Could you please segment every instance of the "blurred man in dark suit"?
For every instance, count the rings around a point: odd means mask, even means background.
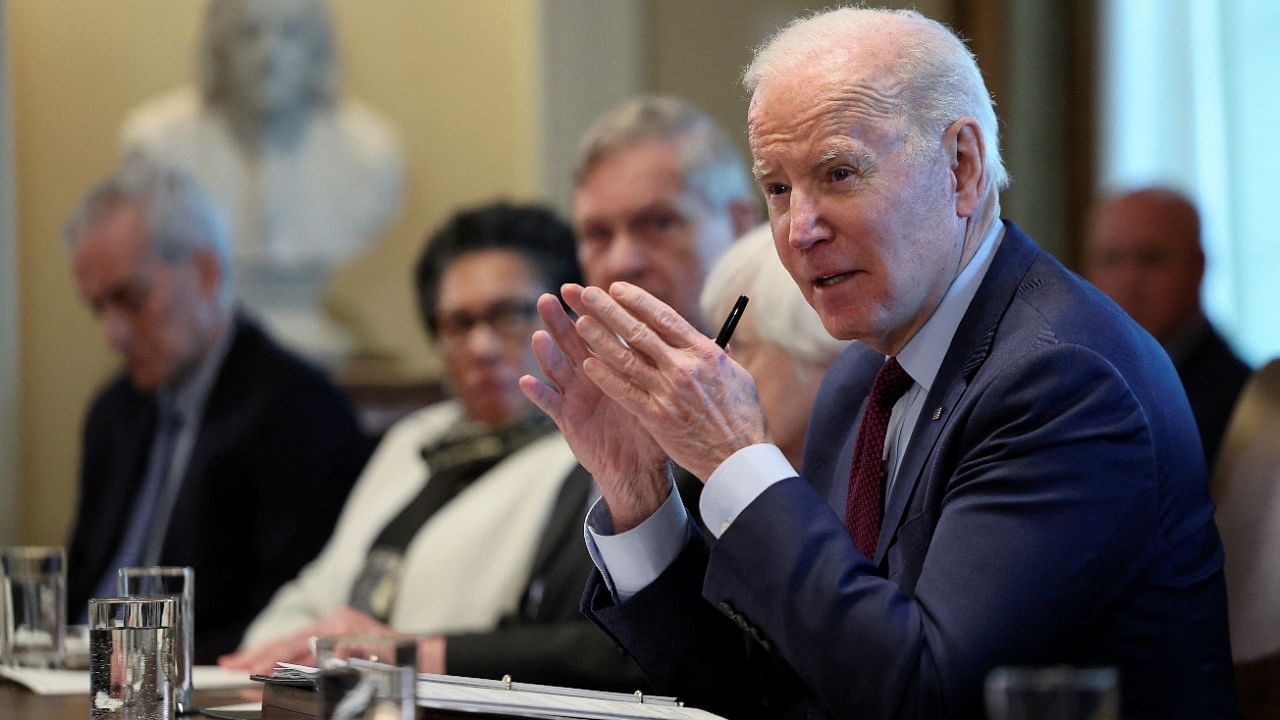
[[[359,430],[349,400],[322,374],[275,344],[248,318],[234,311],[229,237],[221,217],[192,180],[179,171],[135,161],[97,187],[83,200],[64,233],[80,295],[99,319],[108,343],[124,360],[124,370],[94,400],[85,423],[79,506],[69,553],[68,601],[73,617],[82,616],[88,597],[115,596],[117,567],[160,564],[190,566],[196,570],[195,659],[203,664],[234,648],[244,628],[280,586],[321,548],[371,445]]]

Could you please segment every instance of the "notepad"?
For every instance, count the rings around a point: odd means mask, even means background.
[[[448,712],[473,713],[513,717],[586,720],[724,720],[719,716],[683,705],[671,697],[608,692],[516,682],[509,679],[495,680],[423,673],[417,676],[416,701],[419,707]],[[313,667],[281,663],[276,676],[287,681],[295,681],[303,677],[313,677],[319,671]]]

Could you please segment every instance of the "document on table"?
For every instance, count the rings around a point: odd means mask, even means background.
[[[678,703],[675,698],[588,690],[514,682],[420,673],[417,677],[416,702],[419,706],[438,710],[530,718],[585,720],[724,720],[719,716]],[[295,681],[300,678],[314,678],[318,671],[312,667],[279,662],[274,678]]]
[[[0,667],[0,677],[4,677],[23,685],[33,692],[43,695],[89,694],[89,672],[81,670],[66,670],[8,667]],[[240,671],[229,671],[216,666],[194,666],[193,671],[193,685],[195,690],[204,690],[258,687],[257,683],[251,680],[248,674]]]

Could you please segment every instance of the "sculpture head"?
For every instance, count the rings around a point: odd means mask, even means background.
[[[306,110],[333,102],[337,92],[335,52],[329,12],[321,0],[210,0],[202,42],[202,91],[207,104],[231,109],[261,119]]]

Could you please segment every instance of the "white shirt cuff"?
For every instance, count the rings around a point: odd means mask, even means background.
[[[585,525],[586,544],[593,561],[602,574],[606,584],[618,602],[624,602],[656,579],[677,557],[690,537],[689,520],[678,491],[672,486],[669,496],[662,506],[637,526],[623,533],[613,534],[612,521],[603,498],[597,501],[588,512]]]
[[[699,503],[699,510],[709,530],[717,539],[726,531],[732,522],[745,508],[774,483],[798,474],[778,447],[770,444],[755,444],[740,449],[731,455],[714,470],[703,489]]]

